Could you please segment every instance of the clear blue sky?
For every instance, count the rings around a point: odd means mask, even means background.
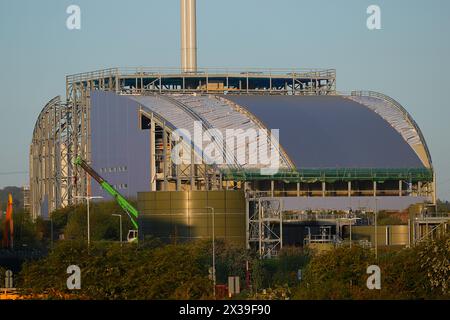
[[[405,106],[419,124],[428,142],[438,177],[439,197],[450,200],[450,107],[449,103],[450,47],[450,0],[415,1],[411,0],[312,0],[230,0],[224,1],[198,0],[198,41],[200,66],[246,67],[298,67],[337,68],[337,90],[344,91],[363,89],[378,91],[393,97]],[[4,174],[10,172],[28,171],[28,150],[36,118],[45,103],[57,94],[64,95],[65,75],[80,72],[115,66],[179,66],[179,0],[131,0],[125,1],[89,0],[0,0],[0,187],[26,184],[28,179],[26,173]],[[380,5],[382,12],[382,31],[369,31],[366,27],[366,8],[371,4]],[[66,27],[66,9],[71,3],[81,6],[81,31],[69,31]]]

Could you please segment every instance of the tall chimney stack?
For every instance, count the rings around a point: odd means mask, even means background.
[[[197,72],[197,51],[196,28],[196,0],[181,0],[181,66],[183,72]]]

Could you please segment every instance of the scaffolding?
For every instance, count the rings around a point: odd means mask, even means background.
[[[277,256],[283,245],[283,218],[282,216],[283,208],[281,199],[271,198],[249,198],[247,201],[247,217],[248,221],[247,226],[247,248],[256,249],[261,258],[269,258]]]
[[[435,239],[446,234],[448,234],[449,230],[450,218],[450,213],[421,213],[420,215],[414,218],[413,223],[412,238],[413,236],[413,244],[417,244],[423,241]]]
[[[61,103],[61,98],[58,96],[51,100],[44,108],[38,117],[36,125],[34,129],[32,143],[30,147],[30,208],[34,219],[38,216],[47,214],[56,209],[69,204],[71,180],[69,168],[70,164],[69,156],[72,145],[71,110],[68,109],[67,105]],[[48,212],[41,212],[44,210]]]
[[[67,76],[67,83],[80,85],[93,89],[114,91],[119,94],[180,93],[205,93],[224,94],[228,93],[239,94],[326,95],[336,94],[336,69],[268,69],[248,68],[241,70],[226,68],[199,68],[194,72],[184,72],[178,68],[154,68],[140,67],[138,68],[113,68],[71,75]]]

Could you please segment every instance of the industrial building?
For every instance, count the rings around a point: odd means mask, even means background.
[[[140,236],[151,234],[161,237],[187,239],[210,236],[212,210],[217,224],[216,236],[232,239],[258,249],[262,255],[274,255],[283,244],[282,226],[293,220],[297,223],[306,217],[297,215],[308,212],[373,210],[404,211],[414,204],[436,203],[436,187],[432,161],[426,142],[419,127],[403,106],[395,100],[380,93],[356,91],[343,95],[336,90],[336,70],[247,69],[242,70],[197,68],[194,0],[182,0],[182,67],[178,69],[136,68],[114,68],[66,76],[66,97],[57,96],[48,102],[37,119],[30,149],[30,187],[31,209],[33,216],[48,216],[53,210],[80,202],[77,196],[98,195],[108,198],[99,185],[74,166],[74,159],[79,155],[125,196],[138,200],[138,208],[142,217]],[[256,136],[237,136],[230,148],[224,148],[216,137],[189,139],[198,129],[226,136],[229,129],[235,132],[257,132]],[[271,164],[251,160],[260,158],[251,147],[252,142],[265,145],[276,152],[277,170],[271,173]],[[205,161],[205,147],[208,143],[223,153],[224,163]],[[177,164],[172,159],[178,141],[182,141],[182,156],[189,161]],[[268,133],[271,129],[279,129],[278,140]],[[243,150],[245,161],[240,161],[235,155]]]

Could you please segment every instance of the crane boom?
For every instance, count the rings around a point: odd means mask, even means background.
[[[126,212],[130,219],[132,224],[133,224],[134,228],[138,229],[138,225],[136,221],[138,217],[139,213],[117,190],[104,179],[90,166],[80,157],[77,157],[74,163],[82,168],[94,179],[98,182],[103,189],[115,199],[122,209]]]

